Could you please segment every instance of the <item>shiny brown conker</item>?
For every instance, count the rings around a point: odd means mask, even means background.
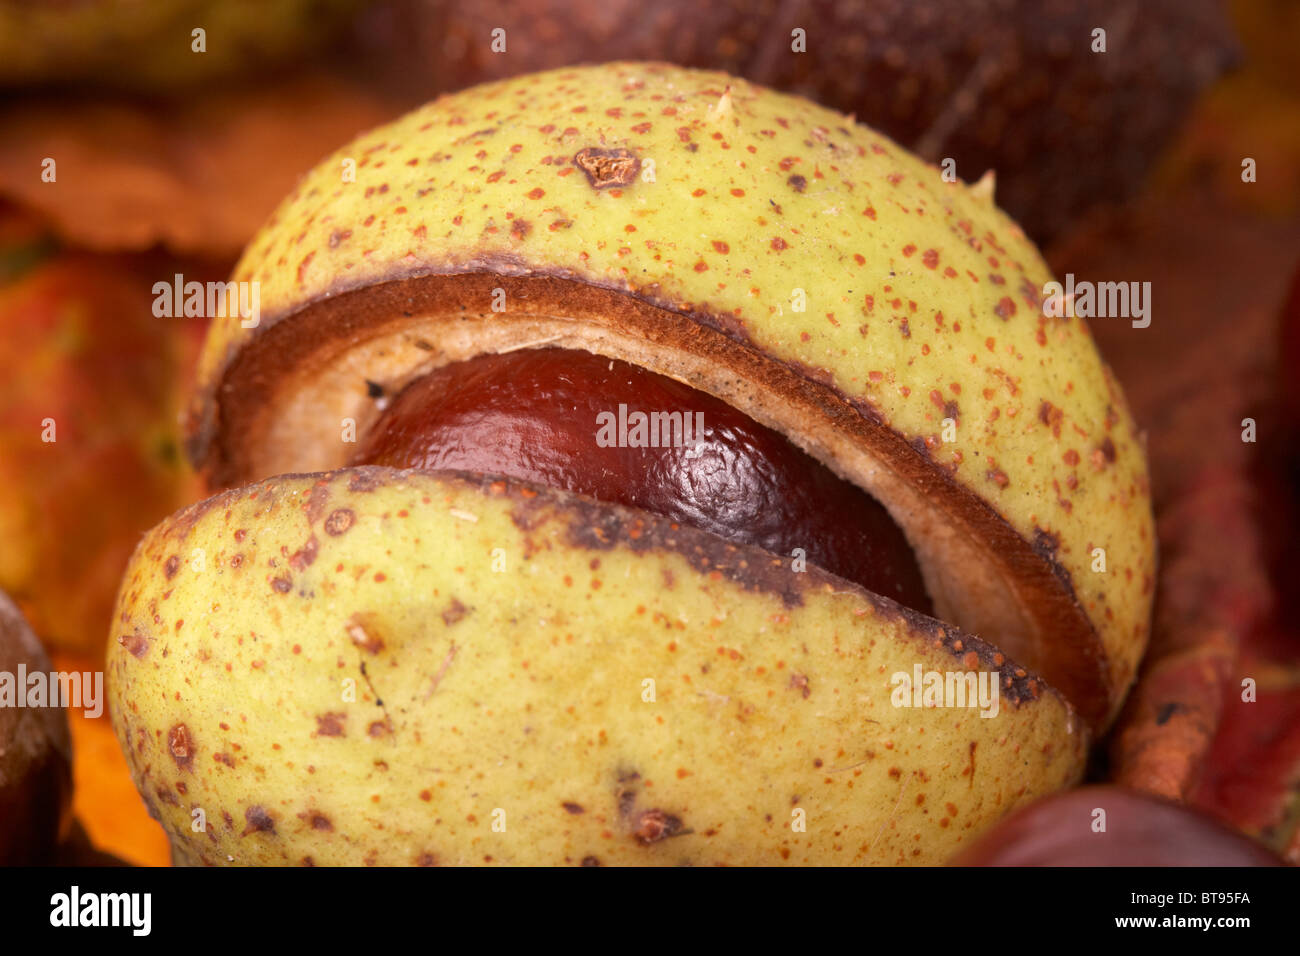
[[[789,559],[801,548],[807,562],[927,614],[932,609],[914,554],[901,530],[881,504],[773,431],[713,396],[628,363],[577,350],[537,349],[481,356],[442,367],[414,381],[393,398],[351,462],[431,471],[457,470],[519,478],[656,513],[740,543],[758,546]]]

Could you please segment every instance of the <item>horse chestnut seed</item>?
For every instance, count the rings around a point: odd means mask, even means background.
[[[431,471],[458,470],[517,478],[648,511],[789,558],[800,548],[810,563],[914,609],[930,614],[931,606],[915,556],[902,532],[882,505],[771,430],[711,395],[628,363],[577,350],[541,349],[486,355],[444,366],[414,381],[393,399],[351,462]]]

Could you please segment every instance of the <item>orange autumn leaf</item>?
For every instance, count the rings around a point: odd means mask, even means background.
[[[306,168],[362,130],[394,115],[401,110],[347,82],[322,76],[307,76],[262,88],[247,87],[174,101],[103,99],[51,95],[10,101],[0,112],[0,193],[45,214],[63,240],[98,250],[142,250],[161,244],[173,251],[232,260]],[[54,159],[54,182],[42,180],[43,161]]]

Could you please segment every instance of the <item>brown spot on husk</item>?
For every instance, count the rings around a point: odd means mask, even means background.
[[[143,658],[149,649],[150,639],[138,630],[130,635],[119,635],[118,643],[127,650],[130,654],[138,659]]]
[[[181,723],[173,726],[168,733],[168,748],[178,768],[184,771],[191,771],[194,754],[193,742],[186,724]]]
[[[356,518],[355,514],[351,509],[343,508],[332,511],[325,521],[324,529],[330,536],[338,536],[347,532],[355,522]]]
[[[385,643],[377,628],[369,616],[358,613],[353,615],[345,627],[353,644],[370,654],[377,654],[384,649]]]
[[[626,186],[633,183],[640,170],[640,160],[635,154],[625,148],[607,149],[587,147],[576,153],[573,159],[575,165],[583,171],[592,187],[599,190],[617,186]]]
[[[316,715],[317,728],[313,736],[322,737],[341,737],[346,735],[344,725],[346,718],[345,713],[329,712],[324,714]]]
[[[657,808],[644,811],[638,817],[633,835],[641,845],[649,845],[674,836],[682,832],[684,828],[681,819]]]
[[[467,608],[464,604],[457,599],[453,598],[450,604],[441,612],[441,616],[446,626],[449,627],[457,623],[471,613],[471,609]]]
[[[245,810],[246,829],[241,833],[241,837],[257,832],[264,832],[275,835],[275,823],[273,817],[263,807],[254,805]]]

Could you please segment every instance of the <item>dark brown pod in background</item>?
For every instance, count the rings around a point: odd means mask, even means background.
[[[6,697],[0,695],[0,865],[38,865],[50,862],[53,849],[68,827],[71,790],[71,744],[65,715],[61,707],[14,707]],[[51,662],[14,604],[0,591],[0,679],[11,683],[2,693],[24,694],[19,667],[27,674],[51,671]]]
[[[701,3],[689,0],[645,4],[635,0],[494,0],[468,5],[425,0],[389,0],[372,6],[357,25],[361,56],[351,58],[418,99],[487,80],[572,64],[623,59],[664,60],[687,66],[724,70],[769,86],[799,93],[855,116],[933,162],[954,158],[958,177],[974,182],[989,168],[997,171],[998,202],[1039,242],[1051,238],[1090,206],[1132,196],[1157,153],[1178,127],[1196,94],[1222,72],[1236,54],[1230,27],[1218,0],[864,0],[813,0]],[[1095,53],[1093,30],[1106,32],[1106,53]],[[795,30],[802,30],[806,53],[794,52]]]

